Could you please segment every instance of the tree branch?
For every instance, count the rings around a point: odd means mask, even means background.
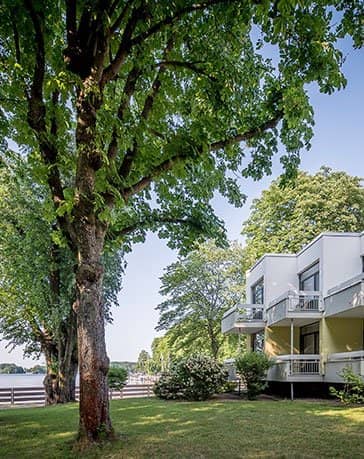
[[[132,186],[123,190],[122,193],[125,200],[129,200],[129,197],[141,191],[150,185],[152,181],[153,181],[162,174],[172,169],[175,165],[188,159],[190,155],[182,154],[176,154],[153,168],[149,174],[141,179]],[[226,139],[211,143],[209,147],[209,151],[215,151],[237,143],[249,140],[269,129],[273,129],[283,117],[283,111],[278,111],[274,117],[258,126],[243,133],[232,136]],[[202,147],[199,153],[200,155],[202,152]]]
[[[211,81],[216,82],[217,78],[213,77],[203,70],[197,67],[196,64],[197,63],[179,61],[175,61],[171,60],[173,61],[162,61],[157,64],[159,66],[167,67],[180,68],[185,68],[194,72],[195,73],[205,76],[211,80]]]
[[[153,217],[150,219],[145,219],[134,224],[128,226],[116,232],[113,232],[113,236],[123,236],[131,233],[143,227],[147,227],[156,223],[161,225],[166,224],[178,224],[190,226],[200,231],[204,228],[195,220],[187,218],[183,219],[184,218],[178,218],[166,217],[160,216],[162,217]]]
[[[155,79],[152,84],[151,92],[147,97],[145,101],[143,109],[141,115],[142,119],[147,120],[153,107],[154,102],[157,95],[160,89],[161,85],[161,77],[165,71],[165,65],[160,65]],[[163,53],[163,59],[167,59],[168,55],[173,48],[174,40],[173,36],[168,39],[168,40]]]
[[[30,93],[28,97],[28,113],[27,120],[29,125],[33,130],[38,141],[42,157],[44,162],[48,167],[47,180],[56,210],[64,199],[64,194],[59,171],[57,164],[57,158],[58,152],[54,142],[49,137],[46,124],[46,110],[43,98],[43,87],[45,75],[45,46],[43,32],[43,19],[40,13],[35,10],[32,0],[24,0],[25,6],[29,13],[34,28],[35,36],[36,52],[34,70]],[[70,230],[70,226],[66,215],[56,217],[65,235],[73,249],[73,243]],[[57,128],[55,117],[53,117],[51,123],[50,135],[55,135]],[[58,103],[58,94],[56,90],[51,97],[54,104]]]
[[[245,133],[235,135],[224,140],[219,141],[215,142],[210,145],[210,151],[215,151],[226,147],[234,144],[249,140],[255,137],[265,131],[271,129],[275,128],[278,123],[283,117],[283,111],[278,111],[276,115],[273,118],[262,124],[256,128],[250,130]]]
[[[21,60],[20,44],[18,28],[17,27],[15,15],[14,11],[12,10],[10,14],[13,31],[14,42],[15,46],[15,54],[17,63],[20,64]]]
[[[76,6],[76,0],[66,0],[66,21],[67,35],[67,39],[68,47],[72,48],[76,45],[77,37],[77,20],[76,13],[77,15]]]
[[[28,122],[31,127],[36,131],[45,131],[45,108],[43,100],[43,87],[45,71],[45,49],[43,31],[43,20],[35,10],[31,0],[24,0],[25,5],[29,13],[34,29],[35,35],[36,51],[34,71],[29,99]]]
[[[115,21],[110,28],[110,34],[114,33],[120,26],[128,13],[131,5],[132,4],[132,0],[128,0]],[[110,14],[112,14],[115,10],[117,6],[118,0],[115,0],[113,4],[110,9]]]
[[[146,98],[141,114],[141,119],[145,121],[149,118],[151,112],[157,95],[160,89],[161,85],[161,77],[165,71],[165,67],[161,66],[153,82],[151,87],[151,91]],[[119,170],[119,174],[122,178],[126,178],[129,174],[134,160],[137,155],[138,151],[138,146],[136,140],[134,140],[132,149],[128,150],[123,160]],[[164,59],[166,58],[173,47],[174,40],[171,36],[167,42],[163,54]],[[133,90],[135,89],[135,80]]]
[[[103,72],[100,84],[103,88],[107,82],[111,80],[117,75],[129,52],[131,48],[131,38],[134,31],[138,22],[144,18],[144,4],[133,10],[133,11],[126,25],[117,51],[115,57],[109,65]]]
[[[139,44],[152,35],[162,30],[166,26],[170,25],[182,18],[186,14],[197,11],[201,11],[219,3],[228,3],[227,0],[211,0],[199,3],[195,3],[190,6],[185,7],[178,10],[172,15],[167,17],[153,25],[152,27],[145,31],[141,33],[131,40],[131,47]]]

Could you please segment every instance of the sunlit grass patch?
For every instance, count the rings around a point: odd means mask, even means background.
[[[327,403],[315,403],[299,401],[222,402],[167,402],[154,399],[115,400],[110,404],[114,427],[120,434],[120,440],[80,455],[72,449],[72,443],[76,436],[78,421],[78,408],[75,404],[55,407],[8,410],[0,410],[0,458],[11,458],[98,458],[132,459],[145,458],[197,458],[214,459],[250,457],[268,458],[318,458],[331,457],[344,458],[364,458],[364,408],[337,406]]]

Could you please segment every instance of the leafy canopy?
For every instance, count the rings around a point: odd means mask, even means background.
[[[250,266],[261,256],[265,253],[274,252],[282,253],[289,252],[298,252],[302,247],[319,234],[326,231],[351,232],[360,232],[364,230],[364,190],[359,177],[351,176],[344,172],[336,172],[326,167],[322,167],[317,174],[311,175],[305,172],[299,172],[296,178],[284,187],[280,186],[280,179],[274,181],[270,187],[262,193],[261,197],[253,202],[251,214],[243,226],[242,234],[246,237],[246,269]]]
[[[361,1],[240,1],[208,0],[198,3],[188,0],[71,2],[4,0],[1,5],[0,44],[2,68],[0,75],[0,137],[15,142],[33,165],[38,182],[50,185],[54,207],[47,209],[58,219],[62,232],[61,239],[75,240],[72,216],[83,195],[78,158],[82,157],[86,147],[94,151],[87,160],[96,173],[88,198],[98,219],[109,226],[107,244],[123,245],[125,251],[133,241],[143,241],[148,229],[155,231],[173,247],[185,249],[204,233],[211,237],[224,236],[223,224],[213,211],[209,203],[216,189],[234,205],[240,205],[245,199],[231,172],[258,178],[270,171],[272,155],[277,152],[277,141],[281,141],[288,152],[280,159],[289,173],[297,165],[299,149],[308,145],[312,135],[313,115],[306,92],[306,84],[316,81],[321,92],[329,93],[346,85],[340,68],[343,58],[336,45],[338,39],[350,33],[357,48],[363,44],[363,5]],[[82,141],[80,119],[76,116],[83,103],[90,105],[95,122],[87,133],[91,140]],[[271,44],[277,56],[274,60],[266,57]]]
[[[75,286],[74,262],[67,246],[59,245],[59,230],[55,220],[48,220],[51,215],[48,210],[52,206],[47,186],[37,185],[32,174],[32,169],[18,154],[13,156],[0,166],[0,331],[4,339],[8,340],[10,346],[24,345],[25,354],[39,357],[46,343],[57,347],[57,340],[62,338],[62,324],[66,323],[76,297]],[[111,320],[111,307],[117,304],[117,295],[121,287],[121,277],[124,266],[122,254],[115,252],[104,254],[104,262],[106,267],[103,285],[103,299],[104,315],[107,320]]]
[[[207,347],[208,352],[216,358],[224,339],[220,331],[222,315],[231,307],[240,302],[244,294],[243,251],[239,243],[231,243],[229,247],[225,249],[217,247],[212,240],[200,245],[185,257],[167,267],[161,279],[162,285],[160,293],[168,298],[156,307],[160,314],[157,330],[169,330],[170,337],[180,341],[180,345],[185,348],[191,342],[198,346]]]

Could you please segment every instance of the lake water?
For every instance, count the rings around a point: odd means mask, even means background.
[[[43,380],[45,376],[44,374],[0,374],[0,388],[21,387],[43,387]],[[78,384],[78,375],[75,383]]]
[[[43,386],[43,380],[45,375],[39,374],[0,374],[0,388],[21,387],[39,387]],[[135,376],[131,376],[128,380],[128,384],[149,384],[154,382],[157,379],[152,377]],[[75,383],[78,385],[78,375]]]
[[[45,375],[39,374],[0,374],[0,388],[17,387],[39,387],[43,385],[43,380]]]

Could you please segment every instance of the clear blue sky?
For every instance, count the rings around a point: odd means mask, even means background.
[[[310,94],[315,113],[315,127],[311,150],[302,154],[301,169],[314,173],[324,164],[336,170],[343,170],[352,175],[364,176],[364,50],[356,51],[351,50],[349,44],[345,42],[342,48],[347,55],[343,69],[348,81],[346,89],[330,96],[319,94],[316,87],[311,88]],[[142,349],[149,350],[152,340],[157,335],[154,329],[158,320],[158,315],[154,308],[162,300],[158,293],[160,285],[159,279],[165,267],[176,259],[177,254],[166,247],[165,242],[150,234],[145,243],[136,245],[133,251],[127,258],[128,263],[123,288],[119,295],[119,307],[113,310],[114,321],[113,325],[108,325],[106,331],[107,348],[111,360],[135,360]],[[262,191],[269,186],[270,182],[282,172],[277,157],[274,162],[272,175],[258,182],[241,179],[242,190],[248,195],[248,201],[242,209],[235,209],[222,199],[216,198],[214,204],[217,214],[225,220],[229,238],[243,242],[240,232],[242,223],[248,216],[251,200],[259,196]],[[3,340],[0,344],[0,362],[13,362],[26,365],[32,365],[33,361],[23,359],[20,347],[9,354]]]

